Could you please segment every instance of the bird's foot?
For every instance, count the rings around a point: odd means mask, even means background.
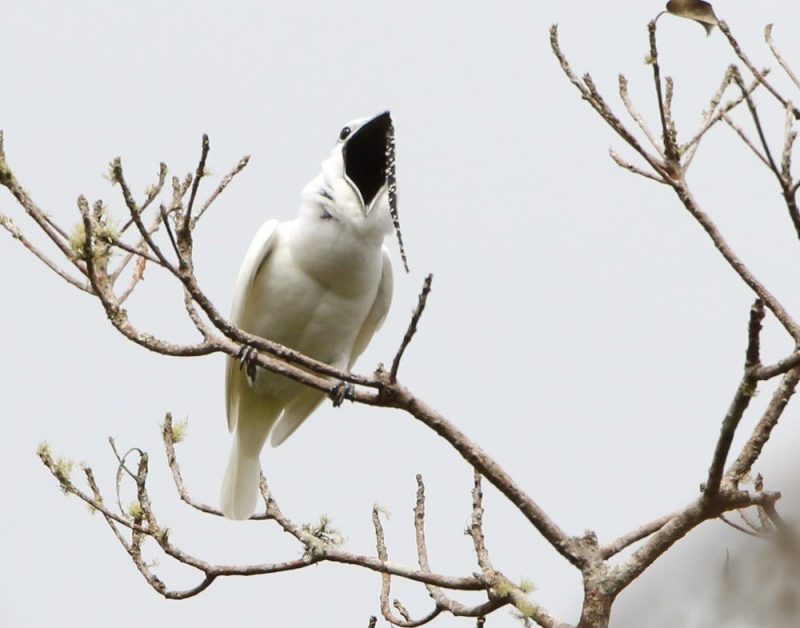
[[[245,374],[250,385],[253,386],[255,382],[256,372],[257,367],[255,363],[255,359],[258,353],[254,347],[244,344],[236,356],[240,363],[238,368],[241,370],[245,369]]]
[[[329,394],[334,407],[338,407],[341,406],[345,399],[353,400],[353,395],[355,388],[353,383],[341,381],[333,388]]]

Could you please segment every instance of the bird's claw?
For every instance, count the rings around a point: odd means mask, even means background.
[[[258,352],[254,347],[244,344],[236,356],[240,363],[239,368],[240,370],[244,369],[249,383],[252,387],[255,381],[257,367],[255,361]]]
[[[353,400],[353,395],[355,388],[353,383],[341,381],[330,391],[329,395],[332,401],[334,407],[340,407],[345,399]]]

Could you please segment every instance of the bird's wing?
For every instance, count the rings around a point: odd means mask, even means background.
[[[255,279],[274,247],[279,224],[279,220],[270,220],[262,225],[253,240],[243,261],[236,283],[231,314],[231,321],[237,325],[241,324],[242,315],[246,307],[247,299]],[[238,412],[240,379],[245,377],[236,358],[228,357],[226,368],[226,405],[228,425],[230,432],[236,427]]]
[[[388,312],[393,297],[393,277],[391,261],[387,249],[383,247],[382,275],[374,302],[355,340],[348,365],[348,370],[350,370],[359,356],[363,353],[375,333],[382,325]]]

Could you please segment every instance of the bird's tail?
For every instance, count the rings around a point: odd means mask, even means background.
[[[221,510],[226,517],[237,520],[247,519],[254,513],[258,499],[261,467],[259,457],[268,433],[275,419],[276,412],[271,412],[267,404],[253,404],[261,407],[245,408],[246,403],[239,406],[235,432],[227,466],[221,487]]]
[[[301,394],[286,407],[271,433],[270,437],[272,446],[276,447],[284,442],[300,425],[320,404],[326,396],[322,393],[309,387],[305,387]]]
[[[260,477],[260,463],[258,454],[248,453],[242,450],[238,438],[234,438],[221,489],[221,509],[225,516],[231,519],[242,520],[249,518],[255,511],[258,495],[258,489]]]

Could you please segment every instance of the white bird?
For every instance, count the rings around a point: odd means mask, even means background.
[[[393,285],[391,262],[382,240],[392,229],[389,195],[393,176],[387,176],[387,164],[394,156],[387,149],[387,137],[392,138],[392,122],[388,111],[373,118],[353,120],[344,127],[329,157],[322,164],[322,172],[303,189],[299,215],[289,222],[267,221],[258,231],[246,255],[237,280],[232,309],[232,322],[243,330],[277,342],[340,369],[349,371],[384,321],[392,299]],[[261,451],[269,432],[273,447],[283,443],[320,404],[326,394],[264,369],[243,368],[237,359],[228,357],[226,367],[226,399],[228,428],[235,433],[221,491],[221,510],[230,519],[245,519],[252,515],[257,504]]]

